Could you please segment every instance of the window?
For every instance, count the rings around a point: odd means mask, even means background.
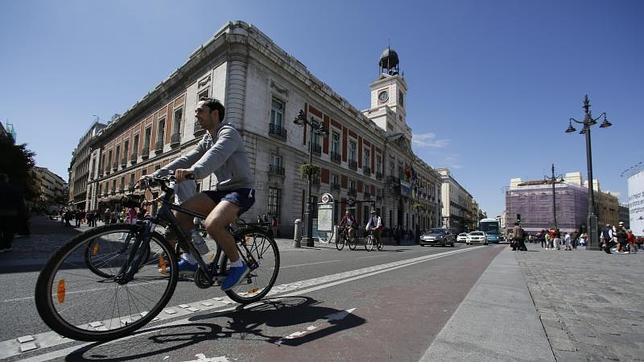
[[[183,108],[179,108],[174,111],[173,130],[173,134],[180,134],[181,132],[181,125],[183,113]]]
[[[204,98],[208,98],[209,96],[209,91],[208,89],[204,89],[204,90],[199,93],[198,92],[197,103],[200,99]]]
[[[351,161],[355,161],[356,159],[356,151],[357,147],[355,142],[354,141],[350,141],[349,146],[349,160]]]
[[[283,123],[284,111],[284,102],[281,101],[273,97],[271,111],[270,122],[274,127],[281,128]]]
[[[282,156],[281,156],[277,154],[272,154],[271,157],[271,165],[280,168],[278,167],[282,167]]]
[[[165,118],[159,121],[158,126],[157,142],[156,144],[157,148],[162,147],[164,143],[165,123]]]
[[[340,184],[339,177],[337,174],[333,174],[332,177],[332,184],[337,185],[339,185]]]
[[[269,187],[268,202],[268,213],[274,216],[279,220],[280,218],[280,189],[271,187],[270,189]]]
[[[151,128],[149,127],[145,129],[144,144],[144,149],[149,149],[151,140]]]
[[[136,155],[138,151],[139,143],[139,136],[137,133],[134,137],[134,140],[132,154]]]
[[[108,161],[107,165],[108,167],[106,168],[110,169],[111,168],[112,160],[112,151],[111,149],[108,153]]]
[[[398,104],[399,103],[401,107],[404,107],[404,95],[402,91],[399,91],[399,100]]]
[[[126,159],[127,158],[127,154],[129,150],[129,140],[125,140],[124,144],[123,155],[124,157],[122,158]]]
[[[381,156],[376,156],[376,168],[375,172],[380,173],[382,172],[382,160]]]
[[[135,181],[135,176],[133,172],[130,176],[129,188],[130,187],[134,187]]]
[[[120,160],[120,145],[117,145],[116,148],[115,157],[114,161],[115,159],[115,164],[119,164],[118,163]]]
[[[340,146],[340,137],[339,133],[334,131],[332,134],[331,152],[338,154],[339,154]]]
[[[364,149],[363,156],[363,166],[369,168],[370,166],[370,150],[368,149]]]

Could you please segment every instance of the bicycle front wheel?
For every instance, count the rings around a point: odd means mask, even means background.
[[[255,262],[254,270],[252,267],[247,277],[236,286],[224,292],[233,300],[242,304],[247,304],[255,302],[263,298],[270,290],[275,282],[279,272],[280,260],[279,251],[276,243],[272,237],[265,231],[256,229],[249,229],[242,232],[240,238],[237,242],[237,246],[242,258],[248,263]],[[229,267],[229,260],[225,255],[220,270],[221,274],[226,275]]]
[[[372,251],[374,246],[373,236],[372,235],[368,235],[365,239],[365,249],[368,251]]]
[[[356,250],[358,242],[357,241],[357,237],[350,235],[348,235],[347,238],[348,245],[350,250]]]
[[[344,235],[340,234],[336,240],[336,248],[337,250],[341,250],[343,249],[345,245],[346,239]]]
[[[36,283],[35,300],[38,312],[44,322],[54,331],[68,338],[86,341],[104,341],[126,336],[146,324],[158,314],[170,299],[176,286],[178,276],[176,256],[169,245],[161,235],[154,232],[148,245],[143,243],[135,250],[136,239],[140,237],[141,225],[113,224],[96,228],[80,234],[64,245],[50,258],[41,272]],[[86,261],[87,250],[94,248],[96,244],[100,245],[98,253],[105,250],[105,257],[100,259],[102,263],[89,265]],[[136,270],[131,279],[123,278],[125,269]]]

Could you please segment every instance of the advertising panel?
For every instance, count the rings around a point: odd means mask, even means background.
[[[644,170],[642,170],[628,178],[628,199],[630,219],[629,225],[631,229],[636,236],[644,236]]]

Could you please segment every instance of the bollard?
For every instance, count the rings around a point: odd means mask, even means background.
[[[301,223],[302,223],[301,219],[296,219],[294,222],[294,240],[293,247],[298,248],[302,247],[301,246],[301,240],[302,236]]]

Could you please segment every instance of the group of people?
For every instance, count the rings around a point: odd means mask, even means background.
[[[134,223],[138,217],[144,216],[145,209],[137,210],[136,208],[126,207],[122,207],[117,209],[112,210],[109,208],[102,210],[94,210],[86,211],[75,209],[64,208],[59,211],[60,221],[66,226],[73,227],[80,227],[83,223],[88,225],[90,227],[96,227],[98,221],[102,221],[104,224],[121,223]],[[74,225],[70,224],[73,219],[74,221]],[[144,215],[139,215],[142,211]]]
[[[524,240],[533,243],[540,243],[542,248],[546,250],[563,250],[568,251],[587,246],[589,238],[587,233],[583,232],[563,232],[557,228],[543,229],[535,235],[528,235],[524,232],[522,233],[523,237],[516,237],[517,233],[515,225],[512,238],[513,244],[516,240],[518,248]],[[640,249],[632,230],[626,228],[623,221],[616,225],[606,224],[599,232],[599,240],[601,249],[610,254],[614,252],[619,253],[635,253]],[[523,241],[518,241],[518,239],[522,239]]]
[[[603,227],[600,233],[600,239],[601,247],[606,253],[610,254],[614,252],[621,254],[637,253],[639,247],[635,236],[631,230],[625,227],[624,222],[620,221],[617,226],[608,224]]]
[[[368,233],[372,233],[377,242],[381,242],[381,236],[384,229],[382,219],[378,214],[376,209],[372,208],[370,212],[370,216],[365,227],[365,231]],[[355,218],[351,212],[347,209],[339,225],[340,230],[345,233],[348,233],[349,237],[355,237],[358,235],[357,230],[360,228]]]

